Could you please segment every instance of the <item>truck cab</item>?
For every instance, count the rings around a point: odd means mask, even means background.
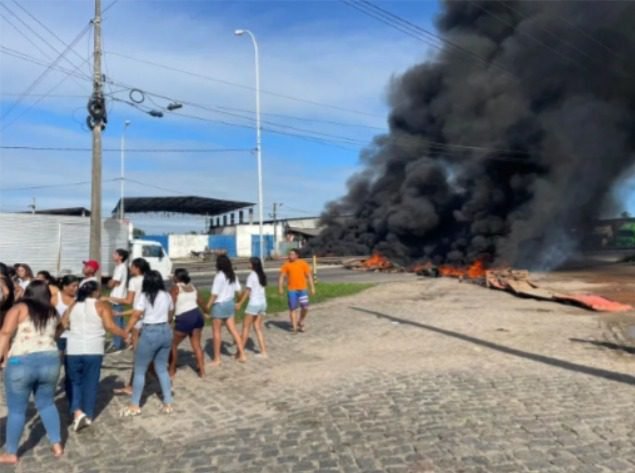
[[[149,240],[135,239],[131,241],[130,250],[130,260],[137,258],[144,258],[149,264],[152,270],[158,271],[162,276],[164,280],[170,280],[172,273],[172,262],[164,248],[159,242]]]

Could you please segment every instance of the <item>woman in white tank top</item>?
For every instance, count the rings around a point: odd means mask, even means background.
[[[68,330],[66,357],[68,374],[71,384],[70,408],[74,416],[73,429],[77,431],[91,424],[94,418],[101,369],[104,353],[106,331],[121,337],[127,337],[126,331],[114,324],[112,310],[110,304],[98,300],[99,294],[99,285],[92,280],[82,285],[77,294],[77,301],[71,305],[64,315],[62,323]]]
[[[174,271],[173,285],[171,291],[171,295],[173,299],[175,307],[175,322],[171,358],[169,369],[170,377],[174,379],[176,372],[178,352],[178,347],[185,338],[189,336],[198,367],[199,376],[203,377],[205,374],[203,350],[201,344],[201,336],[204,325],[204,321],[202,313],[199,308],[202,303],[196,288],[191,282],[187,270],[179,268]]]

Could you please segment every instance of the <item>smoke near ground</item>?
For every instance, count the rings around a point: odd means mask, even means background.
[[[348,195],[328,205],[322,219],[328,227],[312,246],[320,254],[368,254],[375,249],[402,263],[425,260],[462,264],[484,257],[491,261],[533,268],[557,267],[576,247],[583,232],[603,208],[615,182],[624,177],[635,160],[635,2],[448,1],[438,21],[439,34],[450,42],[435,59],[410,69],[390,85],[389,133],[378,137],[362,154],[363,170],[349,180]]]

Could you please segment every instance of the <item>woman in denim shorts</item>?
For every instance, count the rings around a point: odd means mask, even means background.
[[[218,255],[216,263],[217,274],[214,279],[211,291],[211,296],[207,306],[207,312],[211,310],[213,337],[213,350],[214,358],[211,364],[214,367],[220,365],[221,361],[220,355],[221,345],[221,328],[224,323],[234,340],[237,347],[237,351],[236,358],[241,362],[245,362],[246,358],[244,353],[241,339],[234,322],[235,300],[236,294],[240,292],[241,288],[230,261],[226,255]]]
[[[251,257],[250,262],[252,270],[247,279],[246,287],[239,302],[235,305],[238,311],[247,298],[250,298],[245,313],[245,317],[243,321],[242,340],[244,349],[248,339],[251,327],[253,326],[258,343],[261,357],[268,357],[263,332],[263,319],[266,314],[267,308],[267,304],[265,288],[267,284],[267,278],[260,259],[256,257]]]

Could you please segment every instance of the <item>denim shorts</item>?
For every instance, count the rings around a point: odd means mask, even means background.
[[[227,319],[234,316],[235,308],[235,304],[233,300],[223,302],[219,303],[214,303],[212,307],[212,318],[219,319]]]
[[[194,330],[204,328],[204,320],[200,310],[196,308],[179,315],[175,317],[175,324],[174,329],[179,332],[189,335],[191,335]]]
[[[256,303],[252,304],[251,301],[247,306],[245,312],[245,314],[254,315],[266,315],[267,309],[267,304],[265,303],[259,303],[261,304]]]
[[[288,305],[290,310],[295,310],[299,308],[303,309],[307,309],[309,305],[309,298],[307,290],[289,290],[288,293]]]

